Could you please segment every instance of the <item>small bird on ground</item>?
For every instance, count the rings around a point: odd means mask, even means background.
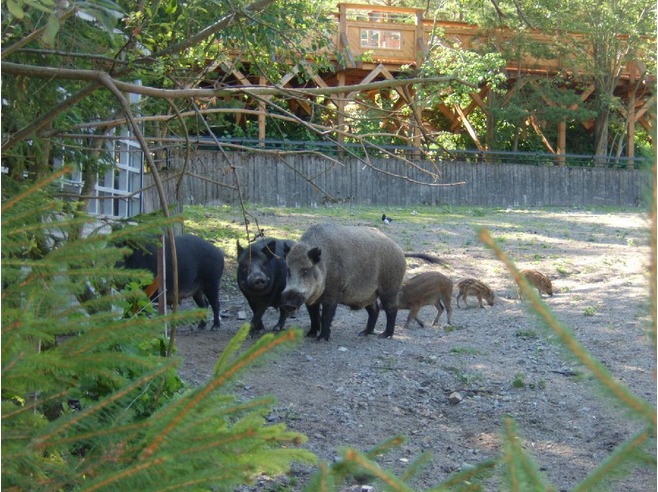
[[[389,224],[391,223],[393,219],[389,217],[384,214],[383,213],[381,221],[385,223],[385,224]]]

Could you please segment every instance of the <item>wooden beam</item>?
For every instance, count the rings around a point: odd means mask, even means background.
[[[469,134],[474,142],[479,151],[483,151],[485,150],[478,138],[477,134],[459,105],[455,104],[454,106],[462,124]]]
[[[266,104],[264,100],[259,100],[258,105],[259,110],[258,121],[258,130],[259,146],[264,146],[264,141],[266,137],[266,117],[265,113],[266,109]],[[264,85],[266,82],[265,77],[261,76],[259,78],[259,84]]]
[[[543,133],[541,129],[534,116],[530,116],[529,121],[531,125],[535,131],[540,137],[545,146],[551,154],[557,154],[553,148],[548,140]]]
[[[635,146],[635,136],[636,114],[636,90],[633,75],[632,71],[629,79],[628,102],[628,106],[630,113],[627,117],[627,146],[628,166],[629,170],[634,168]]]
[[[478,93],[469,93],[469,95],[477,105],[484,113],[488,115],[490,111],[489,110],[487,105],[484,100],[490,92],[490,88],[488,86],[484,86]]]
[[[653,108],[655,108],[656,99],[657,99],[656,95],[654,94],[637,110],[635,114],[636,120],[644,116],[647,111]]]
[[[558,153],[557,164],[559,166],[566,166],[566,160],[565,156],[566,152],[566,130],[567,126],[565,120],[558,122],[557,155]]]
[[[339,94],[336,101],[337,107],[337,128],[338,130],[336,138],[337,142],[341,147],[339,150],[339,155],[342,155],[342,147],[345,142],[345,113],[346,97]],[[345,86],[345,73],[343,70],[342,72],[338,72],[337,76],[338,86],[341,87]]]
[[[382,73],[383,68],[384,68],[382,64],[377,65],[366,77],[364,77],[360,83],[363,85],[368,84],[374,80],[378,76]],[[347,94],[346,93],[346,98],[352,100],[354,96],[359,91],[353,91]]]
[[[436,106],[438,110],[448,119],[451,124],[451,126],[457,121],[458,124],[458,117],[452,109],[448,106],[444,104],[439,104],[437,105]]]

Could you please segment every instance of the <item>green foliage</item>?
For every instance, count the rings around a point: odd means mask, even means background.
[[[274,84],[298,62],[311,63],[311,70],[299,70],[299,81],[309,80],[314,72],[331,69],[325,50],[333,27],[329,19],[314,1],[302,0],[266,5],[247,1],[229,2],[194,0],[185,3],[148,1],[144,2],[97,0],[69,2],[65,12],[52,0],[4,0],[2,22],[3,61],[31,67],[53,67],[75,71],[89,70],[108,73],[120,80],[160,89],[195,87],[205,84],[205,71],[211,66],[234,67],[247,77],[265,76]],[[115,95],[91,83],[83,77],[41,79],[37,77],[6,75],[3,79],[2,132],[13,137],[26,131],[14,141],[3,142],[3,164],[16,179],[38,179],[49,174],[52,162],[62,162],[91,176],[113,161],[101,137],[113,134],[114,123],[105,123],[125,114]],[[163,123],[161,117],[144,122],[144,133],[151,136],[197,134],[207,134],[210,127],[220,136],[258,137],[257,128],[246,117],[239,122],[220,113],[202,117],[195,112],[199,109],[210,111],[234,107],[250,110],[258,108],[258,101],[236,98],[229,103],[221,99],[170,101],[157,97],[132,99],[132,112],[144,117],[187,112],[188,120],[174,118]],[[299,125],[284,123],[282,129],[273,124],[271,138],[304,139]],[[286,109],[286,100],[277,98],[271,101],[271,111],[277,113],[279,105]]]
[[[280,336],[266,335],[246,349],[241,346],[249,330],[246,324],[224,354],[211,381],[196,390],[185,389],[177,374],[178,358],[165,356],[169,340],[162,337],[162,324],[190,323],[199,316],[198,310],[172,314],[166,317],[127,316],[109,306],[126,306],[148,302],[138,289],[89,296],[89,290],[102,285],[101,279],[145,279],[146,275],[117,269],[115,265],[125,251],[110,245],[127,237],[124,229],[108,237],[96,234],[82,237],[79,230],[87,219],[77,219],[63,211],[63,203],[50,199],[42,184],[26,190],[3,178],[2,276],[2,487],[19,490],[162,490],[163,484],[173,489],[214,487],[226,490],[248,482],[259,473],[279,474],[287,470],[292,461],[313,462],[314,455],[297,447],[305,438],[281,425],[267,425],[265,418],[274,402],[268,398],[238,403],[228,391],[230,382],[239,373],[268,354],[301,338],[301,332],[290,329]]]
[[[524,374],[520,373],[516,373],[514,378],[512,382],[512,386],[515,388],[522,388],[526,386],[525,378]]]
[[[597,310],[598,309],[594,306],[589,306],[585,308],[583,312],[584,316],[593,316],[596,314]]]
[[[64,203],[50,200],[40,186],[26,191],[6,178],[3,182],[2,275],[2,352],[3,368],[2,413],[3,485],[20,489],[72,489],[161,490],[164,482],[171,488],[212,488],[229,491],[260,473],[277,474],[286,471],[292,461],[314,462],[314,455],[297,447],[305,438],[280,426],[266,426],[264,416],[271,412],[272,399],[239,402],[228,392],[237,374],[302,336],[297,330],[288,330],[279,335],[268,334],[246,347],[248,325],[244,325],[225,348],[207,385],[192,391],[181,386],[176,374],[177,358],[162,358],[167,340],[161,334],[162,317],[123,318],[122,313],[109,311],[106,306],[141,304],[137,280],[130,291],[78,302],[89,280],[100,289],[102,277],[132,278],[113,267],[123,251],[108,247],[108,237],[80,237],[79,230],[85,220],[66,215]],[[574,356],[642,427],[632,438],[618,446],[575,490],[591,490],[631,464],[656,466],[650,451],[655,434],[656,410],[611,377],[602,365],[593,359],[568,330],[556,320],[533,288],[521,283],[530,304]],[[513,421],[507,418],[503,427],[504,447],[500,456],[454,474],[429,490],[438,491],[489,489],[492,481],[503,483],[506,490],[553,490],[524,447]],[[305,490],[340,490],[347,480],[366,477],[381,484],[383,490],[414,491],[411,482],[431,457],[423,454],[397,475],[377,464],[378,458],[404,442],[397,436],[367,452],[346,448],[338,462],[321,465]],[[487,216],[494,211],[449,208],[438,212],[454,220]],[[410,219],[418,226],[436,219],[437,209],[419,209]],[[493,249],[513,275],[519,274],[485,231],[480,238]],[[190,216],[216,225],[213,212],[193,206]],[[526,382],[522,373],[511,383],[516,386],[543,389],[545,382]],[[192,321],[195,313],[170,315],[167,322]],[[353,208],[354,216],[367,218],[376,213],[367,207]],[[470,384],[478,378],[454,369],[455,378]],[[142,236],[157,220],[133,226]],[[230,207],[220,207],[218,214],[226,218],[237,212]],[[131,236],[130,228],[114,233],[119,241]],[[338,217],[346,213],[338,207],[328,211]],[[233,230],[221,237],[233,242]],[[149,282],[147,275],[137,275],[139,281]],[[454,354],[470,354],[466,348]],[[538,337],[535,330],[524,335]]]

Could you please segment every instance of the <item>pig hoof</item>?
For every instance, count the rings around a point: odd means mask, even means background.
[[[306,337],[316,337],[317,333],[317,331],[309,331],[306,335]]]
[[[386,332],[382,332],[382,333],[378,335],[378,338],[391,338],[393,337],[393,333],[392,332],[390,333]]]
[[[362,331],[357,335],[360,336],[367,336],[373,333],[366,330],[364,330]]]
[[[316,339],[316,340],[320,341],[324,339],[325,340],[328,342],[329,340],[329,335],[324,335],[320,334]]]

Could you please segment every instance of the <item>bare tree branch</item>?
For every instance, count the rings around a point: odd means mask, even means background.
[[[236,21],[253,12],[258,12],[273,4],[276,0],[257,0],[239,12],[234,12],[196,34],[189,37],[184,41],[171,46],[161,51],[137,61],[136,63],[152,63],[159,58],[181,52],[223,29],[227,28]],[[75,105],[99,88],[102,84],[96,79],[92,79],[93,83],[74,94],[52,109],[12,135],[2,146],[0,152],[5,152],[31,135],[43,128],[58,115]],[[38,30],[8,48],[2,50],[2,59],[17,50],[42,33],[42,30]],[[75,8],[61,15],[60,20],[64,20],[75,13]],[[118,73],[113,76],[124,76],[131,72],[132,68],[125,68]],[[140,8],[143,8],[143,2],[140,2]]]
[[[176,89],[163,89],[124,82],[109,76],[106,72],[94,70],[68,69],[19,64],[8,62],[1,62],[0,69],[3,73],[13,75],[20,75],[41,78],[87,81],[99,81],[108,77],[117,88],[124,92],[165,99],[181,98],[232,97],[242,94],[254,96],[276,96],[287,95],[292,97],[315,96],[323,96],[378,89],[399,87],[411,84],[424,84],[456,82],[475,89],[476,85],[451,76],[439,77],[420,77],[404,79],[391,79],[363,84],[299,89],[279,86],[251,86],[229,87],[217,89],[198,89],[194,88]]]

